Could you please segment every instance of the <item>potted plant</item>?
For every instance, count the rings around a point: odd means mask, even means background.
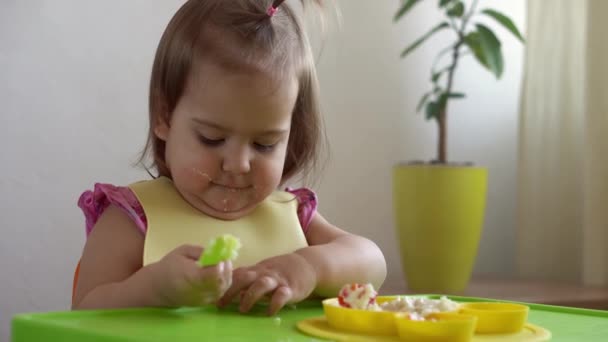
[[[461,58],[470,55],[499,79],[503,73],[504,64],[500,41],[491,28],[477,21],[482,16],[490,18],[510,32],[523,43],[524,38],[511,19],[496,10],[488,9],[477,10],[479,0],[472,0],[469,6],[460,0],[437,0],[437,10],[443,12],[443,20],[403,50],[400,57],[405,58],[438,32],[449,31],[454,32],[454,40],[438,54],[430,70],[431,89],[423,95],[417,106],[417,111],[425,110],[426,119],[437,122],[438,132],[437,157],[429,163],[413,163],[397,165],[393,171],[393,192],[397,229],[404,272],[410,289],[416,291],[440,291],[446,293],[458,293],[465,289],[469,281],[476,256],[483,222],[487,184],[487,169],[467,163],[448,162],[447,133],[446,119],[450,101],[465,98],[465,94],[454,90],[454,77]],[[394,18],[397,22],[405,17],[421,0],[403,0]]]

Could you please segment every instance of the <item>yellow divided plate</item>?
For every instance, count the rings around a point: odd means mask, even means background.
[[[361,335],[342,331],[334,328],[328,325],[326,318],[323,315],[322,317],[312,318],[300,321],[296,324],[299,330],[312,336],[339,341],[366,342],[398,342],[402,340],[397,336]],[[472,342],[524,342],[547,341],[551,339],[551,333],[547,330],[541,327],[526,322],[523,330],[515,334],[485,335],[478,334],[473,337]]]

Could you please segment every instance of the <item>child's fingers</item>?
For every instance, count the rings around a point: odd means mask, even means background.
[[[215,286],[213,287],[216,292],[219,299],[230,287],[232,283],[232,263],[229,261],[224,261],[217,265],[217,267],[213,269],[213,275],[212,275]]]
[[[246,312],[250,310],[256,302],[262,298],[265,295],[274,291],[277,287],[279,285],[276,279],[268,276],[264,276],[253,282],[253,283],[245,292],[241,301],[240,308],[240,312]]]
[[[199,259],[202,252],[203,252],[203,248],[199,246],[193,245],[182,245],[177,248],[173,252],[177,254],[193,260],[197,260]]]
[[[198,303],[195,303],[195,305],[203,306],[215,303],[218,297],[217,294],[210,292],[205,292],[204,294],[203,292]]]
[[[221,284],[220,288],[221,290],[221,295],[223,295],[232,284],[232,274],[233,270],[231,261],[226,261],[224,266],[223,272],[224,273],[220,274]]]
[[[285,286],[279,286],[274,292],[271,299],[270,306],[268,311],[269,315],[274,315],[293,298],[293,292],[289,287]]]
[[[232,269],[231,262],[222,262],[216,265],[203,268],[196,266],[196,279],[191,283],[193,287],[200,295],[200,304],[202,305],[216,303],[219,299],[229,287],[231,282],[231,275]]]
[[[224,278],[225,271],[228,266],[227,266],[225,262],[221,262],[213,266],[201,267],[196,264],[196,275],[195,282],[199,284],[203,284],[207,287],[218,288]]]
[[[233,298],[240,294],[242,290],[249,288],[249,287],[257,277],[257,273],[247,268],[237,268],[232,274],[232,284],[221,299],[218,304],[222,306],[232,302]]]

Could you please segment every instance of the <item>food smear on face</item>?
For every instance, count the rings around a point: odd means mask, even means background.
[[[196,174],[204,178],[209,182],[212,182],[212,180],[210,176],[206,173],[196,168],[193,168],[192,171]]]

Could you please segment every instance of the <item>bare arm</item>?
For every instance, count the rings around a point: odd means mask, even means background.
[[[79,279],[71,309],[114,308],[144,306],[157,306],[162,304],[147,285],[152,283],[152,276],[149,268],[142,268],[142,261],[144,237],[132,221],[118,207],[110,206],[104,212],[96,224],[87,240],[81,260]]]
[[[275,314],[286,304],[300,301],[314,293],[324,297],[335,297],[342,286],[349,283],[370,283],[379,289],[386,276],[386,266],[383,254],[375,243],[365,238],[348,233],[328,223],[320,214],[316,213],[311,222],[306,236],[309,246],[293,252],[265,259],[254,265],[236,269],[233,275],[233,283],[218,304],[224,306],[238,296],[240,300],[240,312],[247,312],[264,296],[270,296],[269,314]]]
[[[194,306],[214,303],[221,297],[230,285],[232,277],[232,267],[230,262],[222,262],[213,266],[201,267],[196,263],[203,250],[201,246],[185,245],[177,247],[158,262],[142,267],[144,237],[137,229],[134,223],[118,208],[111,206],[104,212],[87,240],[81,261],[80,278],[77,286],[72,309],[90,309],[161,306],[165,307]]]
[[[328,297],[336,296],[340,288],[346,283],[372,283],[377,290],[382,284],[386,276],[386,264],[383,254],[376,244],[370,240],[360,236],[350,234],[330,224],[320,214],[316,213],[309,226],[306,236],[310,246],[299,250],[295,253],[304,258],[316,272],[317,282],[315,293],[321,296]]]

